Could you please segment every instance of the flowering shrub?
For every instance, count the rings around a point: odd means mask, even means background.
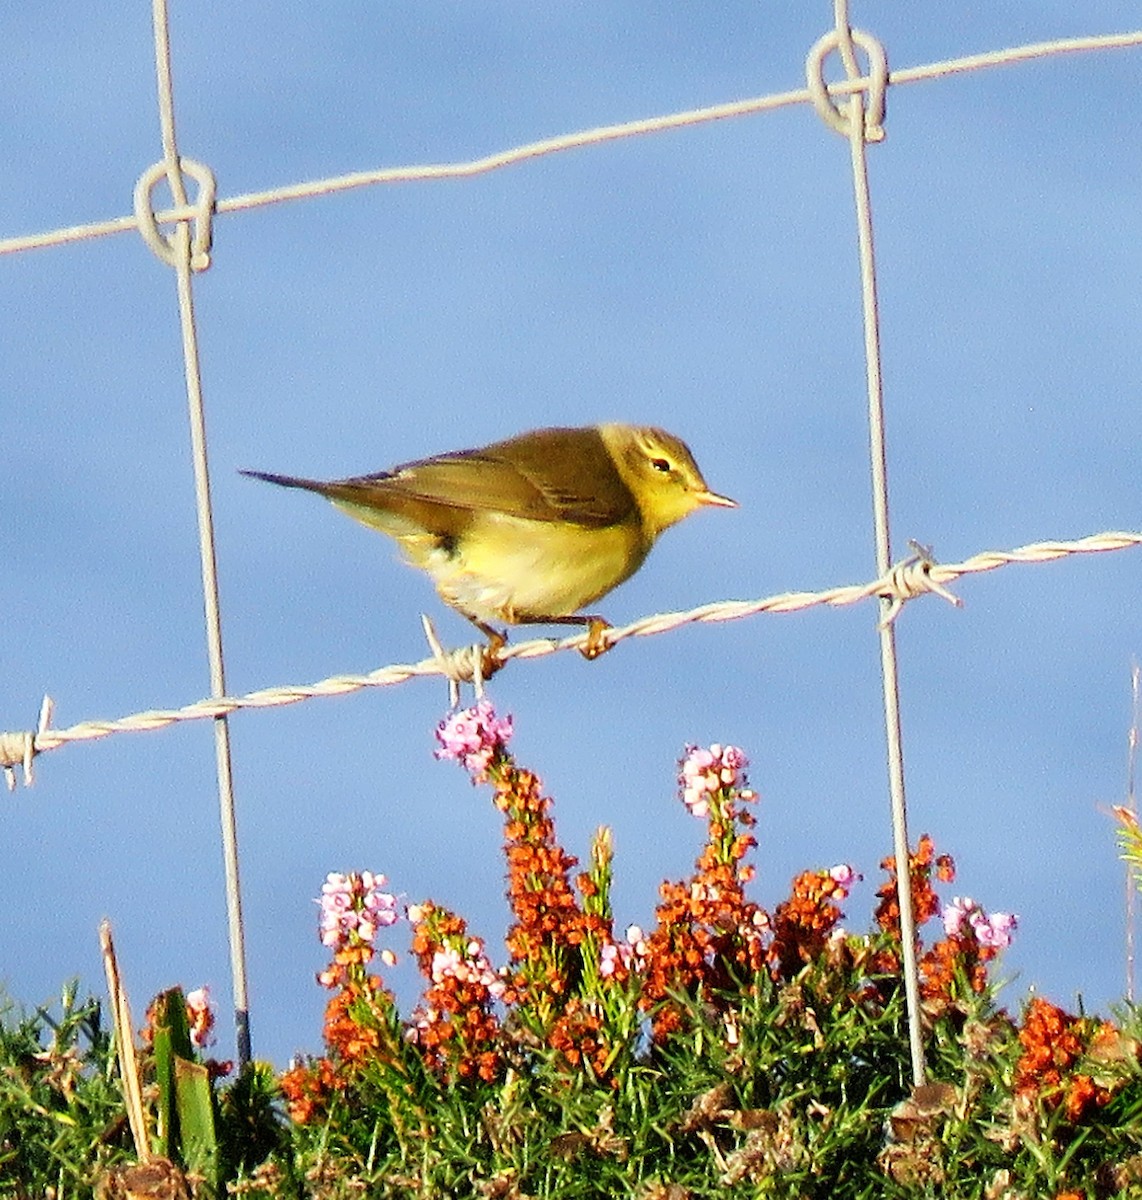
[[[946,1195],[1016,1196],[1021,1154],[1060,1160],[1053,1197],[1078,1170],[1066,1142],[1132,1086],[1138,1100],[1137,1043],[1110,1023],[1074,1018],[1034,1000],[1020,1025],[995,1005],[988,967],[1010,943],[1018,920],[960,895],[942,901],[936,889],[955,880],[955,863],[923,835],[910,859],[909,880],[918,928],[936,922],[940,935],[918,948],[929,1054],[946,1079],[929,1098],[910,1092],[903,1025],[899,912],[894,860],[887,858],[871,935],[845,931],[842,906],[862,878],[849,863],[802,872],[771,912],[749,896],[757,796],[748,783],[746,754],[735,746],[688,747],[678,767],[679,799],[705,831],[691,876],[662,884],[653,927],[616,930],[609,896],[615,850],[608,829],[596,831],[585,871],[557,840],[551,805],[538,776],[515,762],[508,749],[513,724],[483,701],[440,723],[436,755],[463,765],[475,784],[487,784],[503,820],[510,922],[502,967],[459,916],[430,902],[408,906],[414,955],[426,983],[420,1004],[403,1020],[379,978],[367,974],[375,937],[398,917],[379,875],[331,875],[323,891],[321,935],[334,957],[320,981],[335,992],[326,1013],[326,1055],[288,1071],[281,1084],[299,1130],[346,1130],[363,1111],[375,1171],[359,1178],[389,1183],[401,1195],[559,1196],[591,1179],[590,1194],[685,1200],[696,1195],[894,1195],[940,1187]],[[1117,1168],[1107,1160],[1088,1168],[1106,1181],[1142,1148],[1142,1129],[1123,1139]],[[458,1120],[468,1129],[460,1154],[424,1132]],[[358,1172],[365,1144],[346,1134],[342,1152]],[[960,1193],[947,1190],[956,1178],[971,1180]]]
[[[317,931],[331,958],[317,980],[328,992],[321,1055],[293,1063],[277,1082],[291,1125],[282,1131],[264,1075],[248,1071],[218,1093],[220,1173],[232,1193],[250,1197],[481,1197],[521,1200],[570,1196],[681,1200],[703,1197],[947,1197],[951,1200],[1099,1200],[1142,1195],[1142,1081],[1138,1017],[1128,1012],[1120,1023],[1071,1014],[1036,996],[1016,1018],[997,1005],[989,971],[1018,928],[1015,916],[939,890],[955,881],[955,863],[924,834],[909,857],[908,880],[916,922],[927,1084],[912,1088],[905,1025],[898,891],[894,858],[885,859],[871,933],[845,929],[843,906],[862,878],[850,863],[804,870],[772,909],[753,899],[756,794],[749,785],[746,754],[734,745],[688,746],[677,768],[678,799],[703,830],[692,873],[661,885],[652,926],[616,928],[610,893],[616,856],[609,829],[596,830],[584,867],[557,840],[552,801],[539,778],[510,755],[512,722],[484,701],[440,723],[435,755],[461,764],[475,784],[487,785],[503,824],[509,921],[503,962],[461,916],[429,900],[403,907],[375,871],[329,873],[320,890]],[[75,1121],[56,1132],[39,1114],[75,1111],[84,1078],[71,1049],[23,1050],[17,1068],[0,1069],[0,1200],[48,1193],[66,1176],[69,1196],[87,1197],[77,1163]],[[396,963],[384,937],[406,919],[424,990],[410,1013],[402,1016],[380,973]],[[212,1018],[204,989],[186,995],[188,1036],[198,1048],[209,1040]],[[124,1151],[92,1126],[91,1155],[103,1162]],[[9,1177],[11,1161],[28,1162],[34,1146],[40,1174]],[[108,1078],[105,1043],[92,1083]],[[17,1142],[8,1113],[27,1113]]]

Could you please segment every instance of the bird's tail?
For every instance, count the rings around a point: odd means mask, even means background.
[[[258,479],[286,487],[302,489],[325,494],[328,490],[328,485],[321,482],[304,478],[252,470],[241,469],[239,473],[245,476]]]

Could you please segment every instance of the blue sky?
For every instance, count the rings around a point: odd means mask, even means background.
[[[740,510],[703,512],[666,535],[639,575],[600,606],[614,622],[706,602],[866,581],[874,567],[854,216],[846,144],[803,107],[559,155],[469,181],[395,185],[218,218],[213,268],[196,282],[230,691],[238,692],[423,658],[422,610],[453,645],[471,634],[388,544],[316,500],[239,477],[241,467],[323,476],[359,473],[543,425],[618,420],[662,424],[688,440],[712,487],[737,498]],[[1135,102],[1142,59],[1136,49],[1063,58],[891,90],[884,143],[869,149],[880,280],[893,533],[898,556],[914,537],[951,562],[980,550],[1142,526],[1142,169]],[[803,86],[804,55],[832,20],[829,4],[435,3],[241,4],[219,21],[204,0],[172,0],[173,50],[180,148],[215,169],[222,196],[353,170],[471,158],[548,135]],[[61,725],[193,701],[209,692],[173,273],[132,235],[3,258],[0,728],[26,728],[49,691]],[[1131,661],[1142,655],[1142,551],[1127,551],[965,580],[962,611],[930,598],[909,605],[898,627],[911,832],[929,831],[961,868],[953,891],[1022,915],[1017,944],[1004,960],[1012,1005],[1032,987],[1063,1004],[1103,1010],[1123,994],[1123,877],[1105,807],[1124,798]],[[658,881],[687,873],[701,832],[676,799],[676,761],[687,743],[736,742],[749,753],[760,804],[757,897],[772,906],[799,869],[851,860],[867,877],[848,906],[850,927],[864,928],[890,838],[874,606],[747,620],[628,643],[593,664],[567,654],[505,669],[490,694],[516,720],[516,753],[545,778],[566,846],[582,856],[596,824],[615,827],[618,923],[651,922]],[[232,720],[256,1055],[278,1061],[321,1044],[315,897],[327,870],[382,870],[401,897],[455,905],[496,950],[506,923],[498,814],[453,764],[434,762],[432,730],[448,705],[443,683],[421,682]],[[165,985],[210,983],[222,1005],[220,1049],[227,1053],[229,981],[211,729],[200,723],[61,749],[39,760],[37,785],[5,800],[1,980],[21,1003],[46,1002],[70,976],[100,990],[96,926],[110,916],[136,1007]],[[126,214],[136,177],[160,156],[148,4],[90,12],[35,0],[1,14],[0,237]],[[884,41],[893,68],[1047,38],[1137,28],[1136,3],[858,6],[852,20]],[[415,985],[406,961],[393,980],[407,1000]]]

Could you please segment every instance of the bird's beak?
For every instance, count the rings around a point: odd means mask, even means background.
[[[716,506],[730,508],[734,508],[738,507],[737,502],[725,496],[709,491],[704,491],[695,494],[694,498],[699,505],[708,506]]]

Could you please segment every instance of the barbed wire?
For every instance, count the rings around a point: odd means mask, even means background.
[[[216,201],[214,211],[221,214],[246,211],[282,202],[314,198],[368,186],[473,177],[541,157],[619,140],[750,115],[792,105],[814,103],[809,87],[621,123],[611,124],[531,142],[470,160],[451,163],[403,166],[356,172],[223,198]],[[1142,46],[1142,30],[1117,34],[1079,37],[1040,42],[1001,50],[969,55],[889,72],[890,85],[903,85],[1060,55]],[[16,253],[139,230],[142,222],[135,214],[32,234],[0,239],[0,254]],[[178,204],[155,214],[159,223],[186,222],[201,216],[198,205]],[[868,86],[865,79],[849,79],[828,85],[829,96],[840,97],[863,91]]]
[[[113,720],[88,720],[64,729],[49,729],[50,707],[45,706],[37,730],[0,733],[0,765],[5,770],[10,790],[16,786],[15,767],[23,766],[26,783],[31,783],[31,766],[34,756],[73,743],[120,734],[159,730],[180,722],[210,719],[248,710],[281,707],[313,699],[347,695],[368,688],[395,686],[417,678],[436,677],[467,682],[486,678],[512,659],[530,660],[572,650],[581,651],[589,635],[577,634],[559,639],[540,638],[505,646],[490,659],[486,648],[468,646],[435,654],[416,663],[389,665],[365,674],[339,674],[314,683],[268,687],[240,695],[203,699],[176,709],[148,710]],[[624,626],[605,629],[602,636],[610,648],[628,639],[670,632],[692,624],[718,623],[769,613],[796,613],[818,606],[843,607],[881,596],[892,601],[887,619],[894,621],[907,601],[931,592],[958,606],[962,603],[945,586],[962,578],[1017,564],[1038,564],[1076,555],[1109,552],[1142,545],[1142,532],[1110,531],[1068,541],[1041,541],[1010,550],[985,550],[959,563],[935,563],[924,548],[880,578],[858,585],[844,585],[817,591],[785,592],[749,601],[718,601],[686,610],[645,616]]]

